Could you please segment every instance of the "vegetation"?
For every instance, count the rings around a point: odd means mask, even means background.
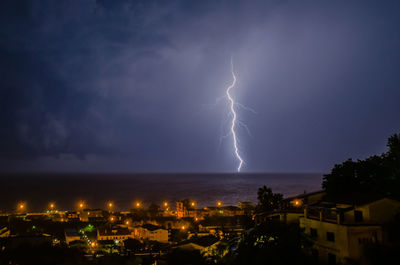
[[[243,238],[241,239],[236,252],[232,255],[225,258],[225,260],[222,264],[236,265],[243,264],[252,264],[256,265],[261,264],[272,264],[276,265],[285,264],[313,264],[304,252],[304,248],[307,248],[311,246],[310,241],[307,240],[297,224],[293,224],[291,225],[278,222],[267,222],[259,225],[248,233],[244,234]]]
[[[334,166],[330,174],[325,175],[322,186],[327,193],[328,199],[339,201],[343,200],[352,201],[358,201],[366,197],[371,198],[376,198],[388,196],[396,199],[400,199],[400,134],[395,134],[388,139],[387,145],[389,150],[381,155],[375,155],[363,160],[354,161],[350,159],[342,163]]]
[[[275,210],[280,208],[283,197],[283,195],[278,193],[273,193],[271,189],[272,188],[270,188],[266,186],[262,186],[264,187],[258,189],[258,203],[256,208],[257,212],[267,212]]]
[[[151,203],[148,209],[148,211],[150,218],[151,218],[155,219],[153,218],[159,217],[160,213],[160,206],[154,203]]]
[[[197,250],[187,250],[176,248],[171,251],[168,256],[167,259],[168,264],[173,265],[205,265],[208,263],[207,262],[204,256]]]
[[[65,265],[74,264],[78,265],[81,264],[88,264],[83,254],[83,252],[75,248],[59,247],[53,247],[50,245],[44,245],[35,247],[28,244],[23,244],[16,248],[12,249],[8,249],[0,254],[0,264],[18,264],[23,265],[40,264],[44,265],[51,264],[67,264]]]
[[[134,256],[122,256],[118,254],[106,254],[95,259],[91,259],[85,256],[85,253],[81,250],[77,248],[71,248],[64,246],[60,246],[56,247],[49,244],[44,244],[37,246],[33,246],[29,244],[22,244],[15,248],[8,248],[4,251],[0,250],[0,265],[12,264],[27,265],[52,265],[56,264],[65,265],[112,265],[116,264],[125,265],[140,265],[138,264],[147,265],[154,264],[154,259],[149,256],[138,257]]]

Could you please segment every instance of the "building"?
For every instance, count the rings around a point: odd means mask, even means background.
[[[9,237],[10,235],[10,229],[9,231],[8,227],[4,227],[0,229],[0,238],[5,237]]]
[[[243,233],[244,229],[241,218],[240,216],[232,216],[234,217],[228,216],[214,216],[216,217],[207,218],[203,220],[199,221],[198,226],[199,232],[202,233],[208,233],[212,235],[221,234],[226,234],[239,235]]]
[[[174,246],[174,248],[176,248],[184,250],[188,250],[192,251],[193,250],[197,250],[199,251],[206,256],[211,253],[214,247],[218,244],[219,240],[220,239],[214,236],[204,236],[202,237],[195,237],[191,238],[188,240],[183,241]]]
[[[312,253],[318,261],[330,264],[347,264],[355,261],[364,264],[368,262],[363,258],[363,247],[365,243],[376,243],[385,244],[384,235],[382,225],[392,220],[400,208],[400,202],[392,199],[385,198],[357,205],[322,202],[304,207],[304,216],[300,218],[300,226],[304,231],[314,242]]]
[[[287,209],[301,207],[301,206],[316,203],[322,201],[327,192],[323,191],[315,191],[317,192],[306,193],[300,194],[296,196],[290,197],[283,199],[282,204],[282,208]]]
[[[155,241],[163,243],[168,243],[169,239],[169,231],[161,227],[150,224],[144,224],[144,225],[137,227],[134,228],[134,237],[139,240],[144,240]]]
[[[205,207],[203,211],[203,214],[206,216],[231,216],[244,215],[245,211],[242,209],[238,207],[234,206],[221,206],[219,207]]]
[[[269,212],[260,213],[254,216],[255,225],[256,224],[263,223],[269,221],[267,220],[274,221],[278,221],[289,224],[292,223],[299,223],[299,221],[300,217],[304,216],[304,212],[303,208],[298,207],[300,208],[282,210]]]
[[[79,216],[78,212],[72,211],[69,211],[65,212],[65,220],[62,221],[74,222],[79,221]]]
[[[98,241],[107,240],[119,241],[120,242],[125,240],[129,238],[134,238],[133,232],[132,234],[127,227],[116,227],[114,228],[106,228],[98,229],[97,232],[97,239]]]
[[[254,219],[256,224],[265,222],[269,220],[274,222],[274,220],[286,223],[298,223],[300,218],[304,216],[304,208],[306,205],[321,202],[326,193],[327,192],[321,191],[316,191],[318,192],[304,193],[296,196],[290,197],[283,199],[281,204],[280,209],[274,211],[266,212],[259,213],[254,215]]]
[[[250,215],[254,213],[255,208],[255,204],[252,202],[239,202],[238,205],[239,208],[244,211],[244,214],[246,214]]]
[[[84,209],[79,213],[79,217],[80,221],[86,222],[91,221],[100,221],[102,220],[104,216],[103,214],[103,210],[99,209]]]
[[[81,238],[76,229],[65,229],[64,233],[65,237],[65,241],[69,246],[70,242],[76,241],[81,239]]]
[[[197,216],[197,212],[195,208],[195,202],[190,202],[186,200],[184,200],[176,202],[176,216],[178,219],[181,218],[187,218],[185,217],[196,218]]]

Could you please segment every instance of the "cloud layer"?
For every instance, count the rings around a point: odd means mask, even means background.
[[[222,97],[231,80],[229,64],[232,55],[239,84],[233,94],[238,101],[256,110],[257,114],[240,111],[240,119],[248,125],[253,136],[248,136],[243,128],[239,133],[241,151],[246,162],[244,171],[326,171],[334,164],[350,157],[360,158],[384,151],[385,139],[391,134],[399,131],[400,95],[399,16],[400,7],[395,1],[386,3],[337,1],[333,3],[282,1],[125,1],[50,1],[4,1],[0,6],[0,22],[4,29],[0,31],[0,153],[1,171],[86,171],[179,171],[204,172],[234,171],[236,167],[229,136],[220,144],[220,136],[226,132],[227,102]]]

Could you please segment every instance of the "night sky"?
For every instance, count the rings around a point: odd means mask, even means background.
[[[234,99],[255,112],[237,108],[239,119],[249,127],[250,135],[244,127],[238,128],[239,148],[245,162],[242,172],[328,172],[333,165],[351,157],[360,159],[384,152],[387,137],[400,131],[400,1],[239,1],[229,0],[191,1],[113,0],[39,1],[0,1],[0,172],[235,172],[238,163],[234,156],[231,136],[220,139],[229,132],[229,106],[224,94],[231,82],[230,61],[232,56],[238,84],[231,90]]]

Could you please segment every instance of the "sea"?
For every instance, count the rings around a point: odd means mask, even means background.
[[[270,187],[274,193],[281,193],[286,197],[296,196],[305,192],[321,191],[322,173],[208,173],[201,174],[195,173],[139,174],[45,174],[0,175],[0,211],[13,211],[19,202],[25,202],[29,212],[39,212],[44,210],[50,202],[54,202],[58,210],[74,210],[79,201],[84,201],[88,208],[106,208],[107,201],[113,201],[116,210],[127,211],[133,208],[133,203],[139,201],[146,207],[152,203],[160,204],[165,201],[174,206],[177,200],[184,199],[194,200],[198,207],[214,206],[217,201],[221,201],[225,205],[236,205],[240,202],[247,201],[257,203],[257,190],[264,185]]]

